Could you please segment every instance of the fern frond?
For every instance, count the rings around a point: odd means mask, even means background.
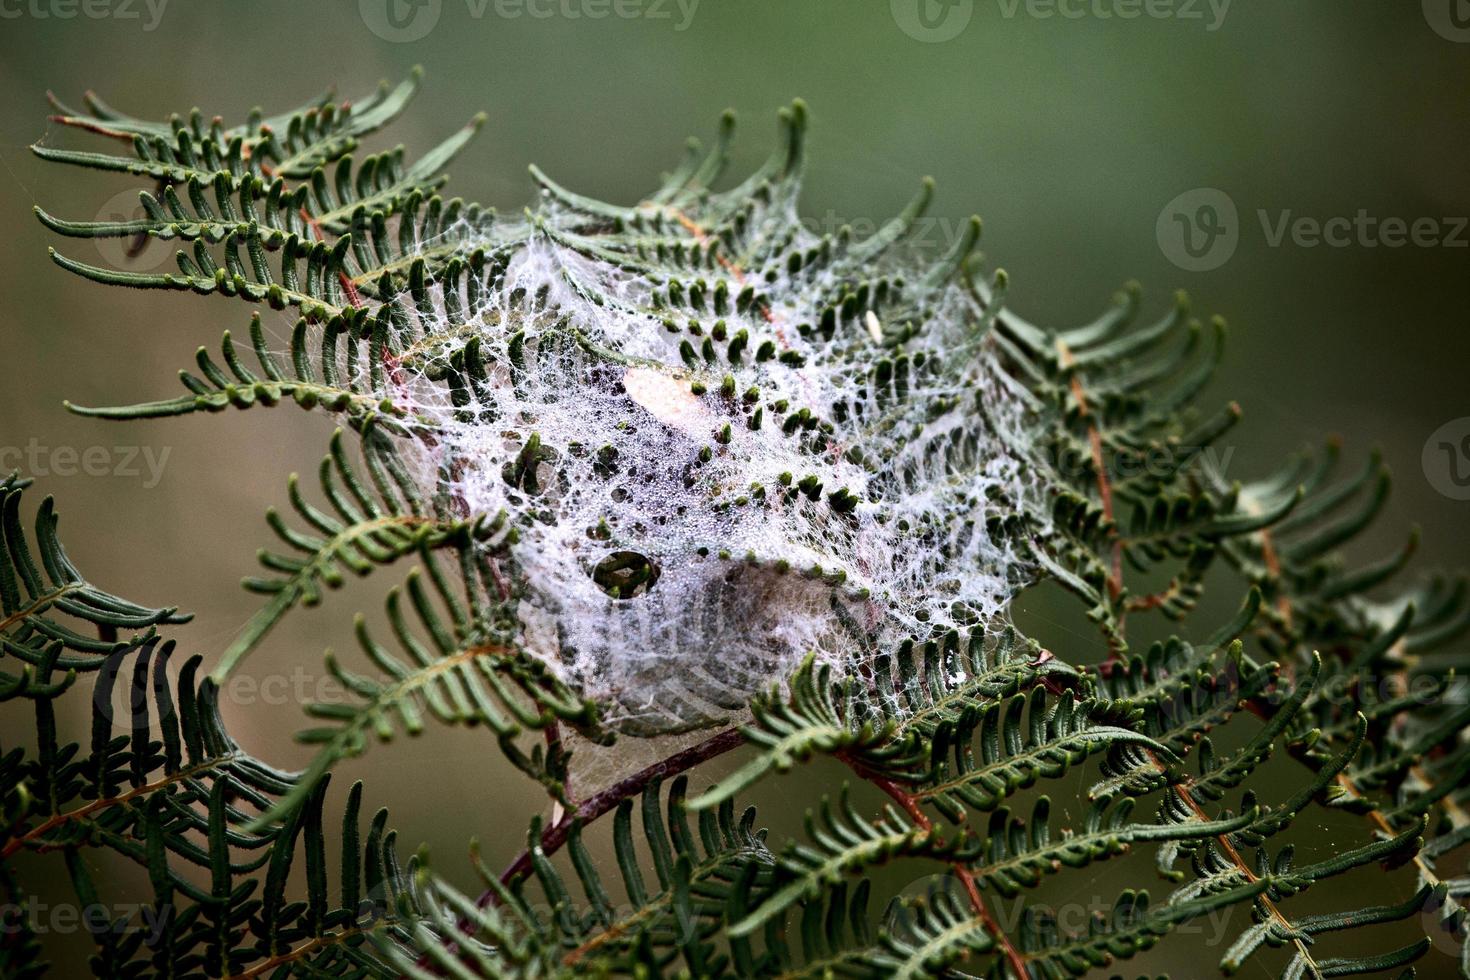
[[[0,616],[0,659],[13,658],[21,663],[20,675],[0,672],[0,689],[17,693],[34,683],[37,668],[87,672],[99,670],[116,651],[136,649],[156,636],[158,625],[186,623],[191,617],[172,608],[149,608],[112,595],[90,584],[74,566],[57,538],[58,517],[48,496],[37,510],[33,529],[34,548],[25,534],[21,516],[22,494],[30,482],[13,473],[0,482]],[[91,637],[78,631],[84,624],[99,635]]]
[[[1033,975],[1050,980],[1085,976],[1091,970],[1111,965],[1115,960],[1129,958],[1154,946],[1176,926],[1229,906],[1250,900],[1265,891],[1268,883],[1262,879],[1184,901],[1171,900],[1153,907],[1147,892],[1127,890],[1117,899],[1109,913],[1094,917],[1085,936],[1065,936],[1060,934],[1054,920],[1044,915],[1023,919],[1021,937],[1026,962]]]
[[[196,356],[200,376],[180,371],[180,379],[190,394],[167,400],[116,408],[87,408],[66,403],[70,410],[80,415],[119,420],[155,418],[274,405],[288,398],[307,410],[318,408],[343,415],[358,432],[373,421],[384,431],[401,431],[400,420],[419,429],[433,424],[429,420],[409,413],[391,400],[370,391],[357,379],[371,375],[370,357],[382,347],[372,331],[366,338],[351,339],[328,324],[313,343],[305,318],[297,320],[288,349],[289,369],[269,350],[258,313],[253,316],[249,327],[251,347],[260,371],[246,367],[229,332],[225,332],[221,345],[223,367],[201,347]]]
[[[1051,703],[1046,687],[1040,686],[1027,693],[966,710],[954,723],[939,727],[933,740],[931,770],[915,792],[916,799],[930,803],[956,824],[966,821],[966,805],[982,811],[992,811],[1011,795],[1041,779],[1057,779],[1089,755],[1113,746],[1132,744],[1169,760],[1172,751],[1137,730],[1109,704],[1089,699],[1078,702],[1070,691]]]
[[[806,823],[809,845],[794,844],[777,858],[778,881],[769,895],[729,928],[730,935],[740,937],[751,933],[798,901],[815,898],[845,876],[899,857],[924,857],[948,861],[971,861],[979,852],[980,842],[962,829],[947,837],[941,830],[910,824],[889,806],[877,820],[867,821],[852,805],[845,791],[835,802],[825,798],[818,812],[807,814]]]
[[[576,695],[541,663],[483,625],[461,618],[446,623],[425,588],[417,569],[410,573],[405,591],[418,629],[409,625],[400,589],[391,590],[387,600],[387,618],[402,653],[397,655],[374,638],[361,615],[357,621],[357,639],[367,660],[383,675],[383,681],[348,670],[329,650],[326,665],[351,700],[306,704],[306,714],[326,724],[297,733],[298,741],[318,746],[317,755],[299,777],[296,789],[277,803],[278,811],[296,805],[318,778],[346,759],[362,755],[374,741],[388,742],[400,731],[415,736],[424,730],[426,718],[442,724],[485,725],[509,762],[560,793],[565,760],[536,746],[528,755],[516,741],[525,731],[544,731],[561,721],[597,742],[609,737],[597,727],[597,705]],[[460,607],[441,591],[445,606],[463,617]],[[440,575],[429,576],[436,590],[445,588]]]
[[[377,567],[411,555],[489,538],[497,530],[491,522],[455,520],[437,516],[393,458],[391,445],[370,439],[363,443],[363,460],[372,480],[369,488],[348,461],[339,429],[319,470],[320,484],[332,510],[325,511],[305,501],[294,476],[290,484],[291,503],[310,531],[293,531],[273,509],[266,516],[274,531],[295,554],[261,551],[260,562],[279,577],[246,579],[246,589],[272,597],[223,654],[213,676],[223,679],[289,610],[299,604],[316,605],[325,590],[340,587],[346,572],[364,576]]]
[[[176,183],[209,172],[271,174],[299,178],[353,150],[360,138],[387,124],[401,112],[415,92],[422,72],[415,68],[408,79],[391,89],[385,81],[370,96],[340,104],[332,103],[330,93],[287,113],[266,117],[256,109],[242,125],[227,128],[217,117],[207,120],[197,108],[185,119],[176,115],[161,123],[122,114],[88,91],[84,110],[75,110],[50,97],[57,112],[52,121],[131,142],[136,159],[58,150],[37,146],[32,149],[43,158],[106,170],[122,170]]]
[[[1278,948],[1277,972],[1296,979],[1412,969],[1428,940],[1319,950],[1376,925],[1446,933],[1470,976],[1469,882],[1443,869],[1470,837],[1470,709],[1459,703],[1470,587],[1444,576],[1393,587],[1418,538],[1361,567],[1339,553],[1383,511],[1390,481],[1378,455],[1339,479],[1336,448],[1239,484],[1213,464],[1242,411],[1195,404],[1222,358],[1225,323],[1195,319],[1185,296],[1150,323],[1131,283],[1093,323],[1048,331],[1007,308],[1005,273],[981,274],[974,218],[944,254],[909,263],[901,253],[932,197],[932,181],[874,235],[810,233],[798,220],[807,110],[799,101],[781,112],[779,145],[754,174],[720,192],[733,117],[639,202],[601,203],[532,168],[539,200],[519,217],[440,196],[445,168],[484,117],[422,156],[357,153],[361,138],[399,114],[418,78],[355,104],[323,99],[233,128],[199,114],[148,123],[89,99],[57,120],[130,145],[115,154],[37,147],[41,158],[143,178],[141,219],[77,222],[36,211],[58,235],[179,241],[178,272],[133,272],[55,258],[66,269],[105,284],[237,297],[296,317],[287,349],[272,352],[259,312],[244,343],[199,350],[180,397],[79,413],[112,419],[169,417],[294,401],[358,433],[360,466],[339,429],[319,474],[325,505],[289,486],[296,519],[267,516],[281,542],[246,586],[268,598],[202,681],[197,656],[178,669],[160,628],[184,618],[95,590],[64,559],[47,502],[32,547],[18,524],[19,477],[0,483],[0,662],[0,701],[35,710],[37,740],[0,753],[4,855],[59,853],[79,902],[98,901],[88,849],[111,850],[148,873],[157,930],[97,929],[93,970],[107,976],[548,977],[627,975],[1060,978],[1086,975],[1148,950],[1183,922],[1235,905],[1253,917],[1220,964],[1231,972]],[[329,776],[345,760],[434,724],[483,726],[503,755],[551,797],[552,821],[531,820],[526,850],[499,876],[473,858],[482,893],[472,899],[416,858],[402,869],[384,811],[362,828],[360,788],[347,794],[334,887],[325,848]],[[357,618],[358,659],[326,655],[347,700],[307,706],[316,757],[298,774],[255,760],[224,729],[216,687],[287,613],[362,575],[406,559],[419,565],[386,600],[388,641]],[[733,799],[756,780],[822,759],[839,761],[895,805],[825,798],[798,839],[776,848]],[[1030,897],[1041,883],[1138,849],[1177,887],[1159,905],[1131,887],[1082,934],[1068,934]],[[717,725],[722,731],[588,795],[571,792],[568,735],[601,744]],[[1010,615],[1024,589],[1046,582],[1080,598],[1107,649],[1100,663],[1022,634]],[[1298,915],[1290,900],[1320,882],[1414,865],[1411,896]],[[1300,862],[1287,836],[1316,806],[1365,825]],[[1218,580],[1245,593],[1236,616],[1210,633],[1192,628],[1196,606]],[[939,866],[957,886],[872,907],[906,868]],[[92,673],[91,740],[63,740],[58,705]],[[752,754],[692,802],[685,771],[744,743]],[[37,975],[38,937],[24,930],[0,936],[0,971]],[[1271,757],[1305,772],[1268,801],[1262,770]],[[996,899],[1026,900],[1014,935],[990,915]],[[601,867],[593,822],[607,814],[615,874]],[[0,893],[24,896],[9,865],[1,865]],[[1171,621],[1167,635],[1135,625],[1157,612]]]

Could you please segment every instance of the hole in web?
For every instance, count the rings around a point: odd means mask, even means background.
[[[593,581],[603,592],[615,599],[629,599],[646,594],[658,580],[660,572],[658,566],[651,560],[640,553],[629,551],[617,551],[603,558],[592,570]]]

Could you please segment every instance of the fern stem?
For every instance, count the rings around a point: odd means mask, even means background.
[[[87,587],[85,582],[70,582],[35,599],[29,605],[0,620],[0,633],[8,632],[14,625],[45,611],[70,592],[83,590]]]
[[[1279,578],[1281,574],[1281,564],[1269,529],[1263,529],[1260,533],[1263,560],[1269,573],[1275,578]],[[1291,607],[1289,597],[1284,594],[1279,598],[1278,607],[1285,622],[1289,627],[1291,620]]]
[[[69,822],[83,819],[98,811],[127,803],[237,759],[246,758],[242,752],[232,752],[227,755],[212,757],[194,765],[169,773],[155,781],[138,786],[118,796],[98,799],[76,809],[55,814],[32,829],[7,841],[0,850],[0,860],[7,859],[23,847],[41,841],[37,850],[43,851],[59,845],[50,844],[42,840],[46,834]]]
[[[950,868],[965,889],[973,911],[984,929],[997,943],[1018,980],[1024,980],[1028,975],[1023,959],[988,910],[973,875],[962,862],[953,862]],[[837,756],[848,764],[855,772],[897,802],[918,828],[927,832],[932,829],[932,823],[915,798],[890,779],[869,773],[842,752]]]
[[[709,737],[611,785],[580,803],[542,834],[538,848],[548,856],[565,844],[573,824],[586,824],[612,811],[624,800],[633,797],[651,783],[682,772],[743,745],[747,738],[740,728],[729,728]],[[527,848],[499,876],[503,885],[529,871],[531,864],[531,852]],[[477,901],[477,907],[482,908],[494,901],[496,892],[486,888]]]
[[[313,938],[295,947],[260,962],[240,973],[226,975],[225,980],[250,980],[263,976],[285,965],[297,962],[313,953],[363,935],[365,930],[357,928],[350,928],[339,932]]]
[[[353,279],[344,271],[339,270],[337,275],[351,307],[360,308],[364,305]],[[299,210],[301,217],[310,226],[318,241],[327,241],[327,236],[318,218],[310,213],[306,207],[302,206]]]
[[[1112,526],[1111,568],[1107,581],[1109,597],[1116,601],[1123,595],[1122,540],[1114,523],[1113,496],[1105,465],[1106,461],[1100,430],[1091,420],[1085,389],[1075,374],[1070,380],[1070,387],[1077,404],[1079,415],[1087,420],[1089,446],[1096,473],[1097,487],[1104,517]],[[1225,834],[1216,838],[1225,853],[1251,884],[1258,880]],[[1109,664],[1119,659],[1123,629],[1130,606],[1126,602],[1120,613],[1116,634],[1109,637]],[[1260,532],[1265,561],[1271,574],[1279,576],[1281,569],[1268,529]],[[1208,817],[1190,792],[1187,781],[1174,787],[1182,801],[1188,805],[1198,820],[1208,822]],[[1298,938],[1292,941],[1314,977],[1321,977],[1321,971],[1302,940]],[[1268,912],[1290,931],[1291,923],[1263,893],[1259,899]],[[1063,366],[1070,366],[1074,359],[1066,345],[1058,341],[1059,360]],[[1155,601],[1150,597],[1135,606],[1143,610],[1162,604],[1162,599]],[[1281,600],[1283,619],[1290,620],[1289,600],[1283,596]],[[1150,751],[1148,755],[1161,772],[1165,769]]]
[[[1078,413],[1086,422],[1090,454],[1096,474],[1096,483],[1103,515],[1111,542],[1110,567],[1106,582],[1108,598],[1116,603],[1123,594],[1123,541],[1115,522],[1112,486],[1108,476],[1101,432],[1090,410],[1086,393],[1080,378],[1074,374],[1070,379],[1070,389],[1077,403]],[[1104,631],[1109,649],[1108,663],[1121,659],[1124,647],[1124,633],[1128,609],[1126,605],[1119,612],[1116,627],[1110,630],[1105,627]],[[1065,368],[1075,363],[1072,351],[1058,338],[1057,343],[1059,363]]]
[[[1424,859],[1423,852],[1416,852],[1411,860],[1423,883],[1436,887],[1445,882]],[[1453,827],[1459,828],[1467,823],[1467,814],[1449,795],[1440,801]],[[1376,807],[1365,814],[1386,837],[1393,838],[1396,832]],[[1336,783],[1354,796],[1361,797],[1365,796],[1347,773],[1343,772],[1336,776]],[[1428,785],[1432,785],[1432,781],[1420,766],[1412,766],[1409,773]]]
[[[682,772],[745,744],[746,736],[740,728],[729,728],[647,767],[615,783],[583,801],[542,833],[538,847],[544,855],[552,855],[565,844],[574,825],[590,823],[616,808],[623,800],[631,798],[653,782]],[[529,872],[533,854],[528,847],[500,875],[500,884],[505,885]],[[476,900],[476,909],[482,909],[494,903],[499,893],[492,887],[487,887]],[[464,935],[473,929],[473,924],[464,916],[457,922],[457,931]],[[421,970],[430,967],[428,953],[423,953],[416,964]],[[454,952],[454,945],[449,945],[447,952]]]
[[[1220,834],[1216,839],[1226,854],[1249,883],[1255,883],[1258,878],[1230,841],[1228,834]],[[1190,793],[1187,781],[1174,786],[1174,790],[1191,809],[1197,819],[1207,823],[1210,819]],[[1293,944],[1313,977],[1320,978],[1324,975],[1302,938],[1293,938]],[[1290,934],[1296,931],[1291,921],[1280,911],[1264,891],[1259,897],[1261,904]]]
[[[1111,566],[1107,580],[1108,596],[1116,602],[1123,594],[1123,540],[1115,526],[1112,488],[1107,474],[1105,454],[1100,430],[1092,420],[1085,390],[1079,378],[1074,374],[1070,380],[1070,389],[1077,403],[1079,415],[1087,421],[1087,434],[1103,516],[1110,523]],[[1125,603],[1119,615],[1116,631],[1108,637],[1110,652],[1104,668],[1119,659],[1126,614],[1131,608],[1148,609],[1163,604],[1165,593],[1159,597],[1148,597],[1135,604]],[[1222,834],[1217,839],[1223,850],[1248,882],[1254,883],[1257,878],[1226,836]],[[1260,533],[1264,559],[1272,576],[1280,576],[1281,568],[1269,531],[1264,529]],[[1208,822],[1208,817],[1189,791],[1188,780],[1174,787],[1182,801],[1188,805],[1198,820]],[[1313,976],[1321,977],[1321,971],[1302,940],[1297,937],[1293,943]],[[1265,909],[1290,931],[1291,923],[1263,893],[1260,900]],[[1060,363],[1066,368],[1075,363],[1071,351],[1059,340],[1057,344]],[[1284,595],[1280,603],[1282,617],[1290,623],[1290,601]],[[1150,751],[1147,755],[1162,772],[1164,768]]]
[[[1074,374],[1070,380],[1070,387],[1077,404],[1079,415],[1088,420],[1087,429],[1090,451],[1096,474],[1097,487],[1104,517],[1112,527],[1110,534],[1112,539],[1111,570],[1107,583],[1111,599],[1117,600],[1122,592],[1122,540],[1117,531],[1114,523],[1114,512],[1112,488],[1107,474],[1106,463],[1100,429],[1093,421],[1086,394],[1080,379]],[[1059,361],[1065,367],[1069,367],[1075,362],[1072,353],[1064,343],[1058,341]]]

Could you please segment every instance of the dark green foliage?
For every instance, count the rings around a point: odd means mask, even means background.
[[[91,963],[98,976],[228,975],[306,944],[303,956],[330,975],[363,963],[350,938],[368,900],[387,906],[403,885],[382,810],[362,839],[359,829],[360,787],[353,787],[341,819],[346,843],[336,870],[341,886],[329,894],[323,829],[327,781],[309,785],[250,756],[224,730],[215,684],[198,676],[202,658],[195,656],[173,671],[174,642],[158,637],[154,626],[182,620],[172,610],[147,610],[87,586],[57,545],[49,500],[40,508],[37,539],[50,580],[70,587],[61,597],[41,600],[40,577],[14,517],[21,489],[11,480],[9,561],[1,578],[24,581],[32,602],[6,619],[6,654],[35,664],[11,696],[29,702],[35,718],[36,748],[14,747],[4,754],[4,854],[60,852],[97,947]],[[102,848],[142,868],[151,884],[152,902],[125,906],[99,888],[87,854]],[[72,742],[62,735],[57,702],[90,694],[72,682],[80,671],[93,673],[91,738]],[[8,976],[34,972],[41,951],[24,929],[5,944]],[[101,643],[85,639],[46,615],[63,612],[108,630],[133,630],[127,638]],[[287,873],[298,854],[307,866],[308,892],[303,899],[286,897]],[[9,900],[23,907],[29,893],[8,872],[5,881]],[[299,799],[279,820],[261,820],[287,796]],[[68,664],[67,680],[60,680],[58,664]],[[113,908],[131,910],[114,921]]]
[[[282,550],[261,552],[266,574],[245,584],[267,600],[207,676],[161,632],[186,617],[122,600],[87,583],[59,549],[50,501],[40,505],[32,547],[21,527],[21,478],[0,484],[0,700],[34,714],[36,743],[0,751],[5,853],[58,851],[80,905],[102,903],[98,855],[139,866],[150,881],[152,931],[99,922],[92,967],[104,976],[548,977],[617,975],[1056,978],[1103,975],[1188,922],[1235,907],[1242,913],[1218,966],[1297,978],[1412,972],[1433,944],[1460,947],[1459,975],[1470,978],[1469,879],[1449,871],[1470,836],[1470,717],[1459,680],[1470,607],[1463,578],[1395,585],[1417,541],[1360,568],[1340,550],[1380,513],[1390,482],[1378,457],[1340,479],[1336,445],[1253,481],[1229,482],[1207,462],[1242,412],[1194,405],[1223,355],[1224,323],[1194,321],[1184,296],[1157,322],[1135,327],[1141,299],[1131,285],[1095,323],[1059,332],[1029,324],[1004,306],[1005,273],[980,274],[974,221],[949,253],[914,272],[896,258],[932,187],[872,237],[796,235],[806,107],[783,110],[777,152],[741,184],[716,192],[734,119],[726,116],[710,153],[694,150],[645,201],[627,207],[582,198],[533,168],[539,204],[513,219],[440,195],[444,168],[482,120],[411,164],[401,150],[355,157],[360,141],[402,111],[417,79],[350,104],[329,99],[230,129],[198,112],[160,124],[126,117],[93,98],[60,121],[128,143],[131,155],[36,147],[42,158],[141,178],[142,219],[89,224],[38,213],[60,235],[176,240],[179,272],[140,275],[56,257],[61,267],[100,283],[233,296],[296,318],[285,352],[273,351],[257,313],[246,350],[226,333],[217,357],[202,347],[180,398],[81,413],[126,420],[295,403],[339,417],[314,504],[293,476],[290,518],[268,513]],[[1099,638],[1027,637],[1010,618],[954,603],[955,622],[883,644],[845,570],[706,549],[733,574],[820,584],[862,669],[807,657],[789,678],[730,662],[752,699],[726,678],[680,676],[667,715],[606,725],[608,710],[527,641],[519,607],[527,582],[509,547],[549,514],[574,453],[608,474],[631,464],[614,446],[554,445],[534,418],[497,476],[526,513],[476,512],[457,479],[466,462],[443,451],[441,419],[501,429],[484,391],[525,384],[538,361],[574,356],[601,370],[635,363],[582,330],[548,287],[489,309],[518,252],[540,241],[652,285],[646,306],[627,310],[680,341],[679,391],[742,413],[704,434],[690,468],[710,463],[745,426],[792,442],[810,464],[710,503],[719,516],[747,507],[797,508],[842,535],[865,510],[922,490],[921,470],[959,477],[985,466],[982,430],[1002,439],[1040,492],[996,491],[985,527],[960,526],[941,508],[909,530],[934,552],[934,589],[945,589],[977,534],[999,542],[1081,600]],[[361,787],[328,802],[334,765],[432,723],[483,727],[512,766],[545,786],[555,817],[530,821],[525,855],[500,875],[474,859],[482,893],[462,894],[419,857],[401,866],[384,811],[363,824]],[[316,603],[347,579],[402,560],[418,565],[386,599],[389,638],[358,620],[359,658],[327,655],[348,701],[305,706],[317,755],[303,774],[283,773],[252,757],[226,733],[216,687],[292,608]],[[714,724],[744,705],[743,723],[597,793],[570,794],[566,729],[594,743]],[[826,409],[774,401],[735,378],[752,365],[819,370],[783,344],[773,308],[800,309],[795,331],[846,351],[856,394]],[[812,794],[804,835],[774,846],[734,799],[756,781],[806,769],[818,756],[848,768],[855,785]],[[1153,858],[1158,887],[1124,889],[1079,932],[1036,898],[1038,885],[1134,850]],[[910,348],[943,317],[993,357],[1025,410],[1020,426],[1001,424],[972,380]],[[591,582],[614,604],[646,595],[668,570],[630,547],[589,566]],[[904,442],[949,412],[962,420],[903,467],[840,437],[838,424],[862,416],[872,438]],[[0,973],[41,976],[37,937],[25,926],[0,934]],[[568,261],[558,284],[600,308],[626,307],[626,293]],[[743,742],[746,756],[715,785],[689,801],[687,769]],[[1193,621],[1208,576],[1240,611],[1212,630]],[[873,477],[865,492],[823,483],[817,461],[841,456]],[[92,697],[91,738],[63,737],[56,703]],[[399,382],[403,367],[418,369],[450,411],[436,422]],[[1269,761],[1298,768],[1285,798],[1264,792],[1261,768]],[[894,866],[935,883],[922,894],[892,893]],[[1292,900],[1321,882],[1336,911],[1303,910]],[[1293,828],[1356,826],[1309,850]],[[7,861],[0,885],[18,905],[31,893]],[[1137,643],[1155,613],[1179,635]],[[1009,933],[992,913],[1002,899],[1022,912]],[[341,824],[340,856],[327,857],[326,828]],[[1143,575],[1168,584],[1148,595],[1129,585]],[[587,540],[611,541],[607,523],[584,529]],[[598,833],[617,867],[598,865]]]

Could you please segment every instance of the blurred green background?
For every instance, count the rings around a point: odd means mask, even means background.
[[[1420,465],[1424,443],[1441,424],[1470,414],[1463,380],[1470,351],[1470,230],[1453,247],[1273,246],[1257,215],[1447,219],[1470,214],[1469,43],[1446,26],[1450,1],[1241,3],[1199,17],[1045,17],[1004,0],[923,1],[937,29],[926,31],[913,1],[546,0],[534,10],[503,0],[426,0],[399,8],[406,30],[393,29],[382,0],[347,3],[0,0],[0,326],[6,369],[0,392],[0,448],[27,449],[59,469],[56,449],[139,447],[138,474],[42,476],[41,490],[58,495],[65,538],[80,567],[102,586],[145,602],[177,604],[198,614],[180,636],[185,651],[216,655],[257,607],[237,585],[270,535],[260,515],[284,500],[287,473],[315,469],[330,423],[291,408],[122,426],[68,415],[60,403],[120,404],[173,395],[195,348],[247,323],[244,306],[181,295],[110,290],[70,277],[47,260],[48,243],[94,264],[117,259],[87,241],[55,241],[31,216],[33,204],[74,220],[123,211],[131,182],[40,163],[27,149],[32,142],[84,145],[47,121],[46,90],[76,104],[89,87],[124,111],[160,118],[195,105],[234,122],[253,106],[284,110],[331,86],[351,97],[423,63],[426,85],[405,118],[374,144],[426,148],[483,108],[490,124],[452,168],[451,192],[507,210],[531,199],[530,161],[570,188],[611,201],[636,202],[677,158],[686,135],[711,136],[720,111],[732,105],[741,119],[731,174],[749,171],[771,148],[775,108],[801,95],[813,113],[804,212],[818,226],[879,223],[906,203],[924,173],[939,180],[925,241],[937,248],[971,211],[985,217],[984,251],[1012,275],[1011,306],[1035,322],[1063,326],[1091,319],[1124,280],[1145,282],[1148,316],[1166,311],[1173,287],[1188,288],[1200,313],[1220,312],[1232,323],[1227,365],[1206,398],[1241,402],[1246,420],[1230,438],[1230,476],[1253,477],[1302,444],[1340,432],[1351,455],[1380,444],[1397,476],[1394,499],[1363,554],[1389,550],[1412,520],[1427,528],[1419,567],[1460,563],[1470,505],[1439,493]],[[372,774],[370,799],[390,805],[407,846],[426,840],[452,869],[469,834],[481,835],[492,866],[513,855],[538,794],[505,771],[479,733],[435,731],[414,743],[371,752],[343,775]],[[287,685],[236,696],[227,706],[245,746],[287,766],[306,758],[288,735],[303,724],[295,692],[319,693],[321,650],[350,645],[350,614],[375,607],[398,573],[390,570],[286,621],[247,670],[255,677],[287,677]],[[1191,273],[1170,262],[1155,232],[1165,205],[1193,188],[1219,188],[1238,207],[1238,249],[1220,268]],[[1094,659],[1096,639],[1069,626],[1074,615],[1033,600],[1026,614],[1058,627],[1045,641],[1063,656]],[[772,781],[756,795],[770,811],[811,802],[805,788]],[[162,267],[171,252],[152,245],[137,265]],[[1098,893],[1114,894],[1124,879],[1100,869]],[[164,465],[155,480],[142,452]],[[470,764],[435,765],[449,753]]]

